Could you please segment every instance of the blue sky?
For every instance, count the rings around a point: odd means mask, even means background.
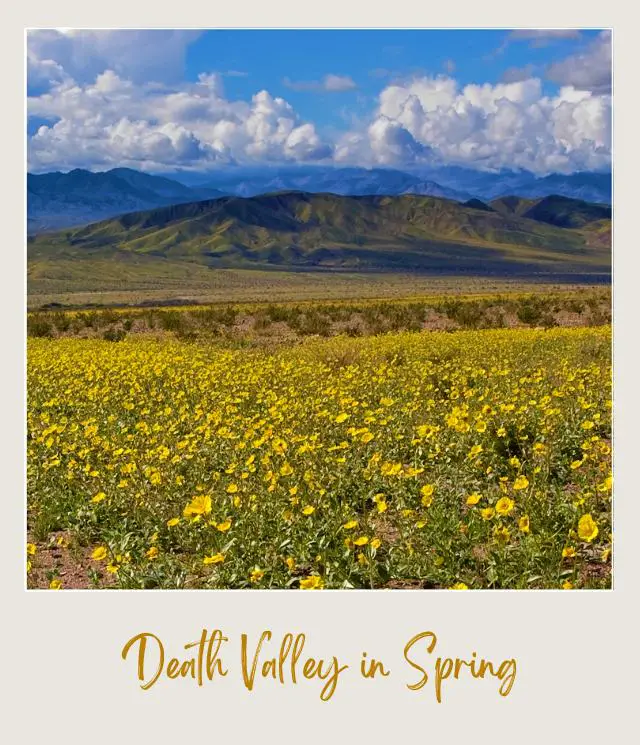
[[[150,171],[184,170],[209,171],[237,164],[311,163],[405,167],[448,163],[484,169],[523,168],[541,173],[606,168],[610,162],[611,116],[611,37],[602,30],[328,30],[106,31],[41,30],[28,33],[28,123],[29,167],[38,171],[84,167],[101,170],[121,164]]]
[[[580,38],[554,39],[540,45],[508,41],[509,32],[502,30],[461,31],[457,30],[287,30],[263,31],[207,31],[188,48],[186,59],[186,77],[194,81],[202,70],[244,72],[244,77],[229,76],[225,80],[225,88],[232,97],[250,97],[257,88],[265,88],[274,94],[285,97],[303,116],[321,124],[340,126],[344,123],[342,109],[364,113],[373,106],[380,89],[392,79],[417,74],[439,75],[454,67],[453,73],[461,85],[472,83],[500,83],[508,68],[525,68],[528,64],[543,71],[546,66],[564,58],[598,35],[598,31],[583,31]],[[318,81],[329,71],[352,78],[358,87],[339,95],[294,90],[282,81]],[[558,88],[557,84],[545,80],[544,87],[549,94]]]

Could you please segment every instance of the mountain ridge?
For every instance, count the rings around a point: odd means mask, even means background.
[[[185,178],[188,184],[180,181],[180,176],[154,175],[127,168],[118,168],[96,173],[82,169],[75,169],[67,173],[57,172],[27,175],[28,234],[87,224],[130,212],[230,195],[249,197],[272,192],[291,190],[312,193],[331,193],[348,196],[420,194],[466,202],[475,199],[487,203],[494,199],[516,194],[521,198],[537,199],[552,194],[604,204],[611,203],[611,176],[606,174],[580,173],[563,176],[554,174],[540,179],[527,172],[490,173],[454,167],[408,172],[385,168],[342,168],[313,166],[263,169],[234,169],[215,175],[203,175],[199,183],[195,177]]]
[[[129,212],[219,196],[223,196],[223,192],[204,187],[192,188],[163,176],[156,176],[125,168],[116,168],[102,172],[93,172],[83,169],[74,169],[66,173],[58,171],[42,174],[27,174],[27,219],[28,233],[39,232],[95,222]]]
[[[392,196],[342,196],[294,191],[284,191],[247,198],[230,196],[130,213],[86,226],[31,238],[28,246],[29,258],[101,257],[116,261],[135,255],[196,263],[214,267],[351,267],[429,271],[448,267],[452,269],[505,271],[524,266],[534,269],[537,265],[607,269],[610,265],[610,252],[606,242],[607,208],[557,197],[525,204],[529,212],[538,206],[537,218],[497,210],[492,203],[487,210],[436,197],[410,195]],[[590,225],[597,226],[598,241],[590,240]],[[556,219],[572,227],[552,224]]]
[[[551,174],[539,176],[527,171],[484,171],[456,166],[425,167],[400,170],[392,168],[326,167],[314,165],[271,168],[236,168],[217,174],[212,173],[195,183],[206,184],[240,196],[249,196],[284,189],[294,189],[313,192],[329,191],[349,195],[383,193],[387,194],[420,193],[465,201],[473,197],[485,201],[512,194],[523,197],[534,198],[555,194],[597,203],[610,204],[612,193],[612,177],[610,172],[577,172],[570,174]],[[429,188],[437,188],[439,192],[429,192]],[[178,173],[175,178],[180,181],[182,176]],[[185,176],[185,183],[191,181]]]

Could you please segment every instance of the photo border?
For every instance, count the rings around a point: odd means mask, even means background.
[[[4,77],[11,108],[25,107],[23,80],[15,74],[26,27],[129,28],[246,28],[249,8],[252,28],[359,28],[362,17],[374,28],[454,28],[459,16],[475,28],[613,28],[614,40],[614,240],[625,247],[613,253],[614,359],[614,589],[610,591],[498,590],[467,593],[353,590],[310,593],[266,590],[144,591],[44,593],[24,590],[25,480],[25,369],[26,255],[24,249],[25,175],[15,138],[24,138],[23,120],[8,116],[1,125],[10,177],[2,186],[2,195],[9,204],[9,240],[4,244],[9,266],[2,279],[11,315],[9,332],[10,364],[3,369],[6,423],[2,433],[8,483],[9,529],[3,548],[10,558],[7,639],[13,702],[8,731],[15,736],[29,730],[54,742],[83,742],[90,731],[94,742],[111,742],[116,735],[143,735],[162,743],[191,736],[230,737],[239,742],[274,731],[283,742],[324,742],[358,736],[378,743],[402,733],[423,737],[439,735],[447,742],[485,741],[510,742],[515,732],[522,743],[579,736],[582,742],[594,744],[631,731],[634,644],[631,637],[636,584],[633,530],[638,523],[638,501],[634,494],[634,426],[638,418],[633,282],[640,266],[632,235],[634,181],[637,176],[637,149],[631,132],[640,111],[631,87],[638,60],[634,32],[635,11],[614,3],[604,11],[593,2],[537,3],[535,9],[518,9],[503,1],[480,7],[466,0],[453,10],[413,3],[391,8],[328,0],[317,10],[291,3],[239,3],[233,8],[214,8],[202,2],[161,9],[147,0],[134,5],[114,0],[107,7],[89,8],[77,1],[63,0],[53,8],[40,0],[17,12],[3,30]],[[345,680],[332,702],[319,702],[315,687],[266,688],[249,695],[237,676],[206,689],[171,684],[141,693],[130,665],[120,659],[121,646],[136,632],[154,630],[176,649],[206,626],[224,628],[233,638],[269,627],[276,635],[302,629],[314,648],[350,659],[361,646],[401,669],[403,643],[421,628],[435,628],[446,652],[518,657],[519,677],[509,698],[501,700],[489,686],[459,685],[440,706],[391,679],[369,687],[356,680]],[[96,731],[95,703],[108,701],[118,717],[108,715]],[[51,727],[68,708],[74,715],[63,726]],[[178,714],[195,710],[210,713],[184,719]],[[463,708],[466,716],[450,718]],[[371,718],[360,716],[362,706]]]

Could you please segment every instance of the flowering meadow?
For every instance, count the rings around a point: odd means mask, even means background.
[[[128,337],[116,343],[102,339],[34,338],[28,340],[27,581],[29,587],[200,588],[512,588],[602,588],[611,587],[611,327],[588,328],[507,329],[385,334],[360,338],[307,339],[267,349],[209,340],[205,343]]]

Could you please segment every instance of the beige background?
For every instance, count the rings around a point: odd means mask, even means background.
[[[242,744],[257,741],[288,743],[349,742],[382,743],[394,738],[451,743],[626,743],[633,737],[638,654],[631,623],[637,628],[637,554],[639,542],[637,345],[638,217],[638,29],[634,12],[616,3],[538,1],[519,8],[514,2],[392,3],[382,9],[365,2],[326,0],[316,6],[297,2],[181,3],[163,7],[158,2],[31,2],[2,10],[2,137],[3,273],[2,449],[4,479],[1,541],[4,612],[0,677],[5,714],[0,724],[8,742],[84,743],[217,741]],[[102,27],[328,26],[437,27],[460,24],[470,27],[613,27],[615,58],[615,548],[615,590],[611,592],[242,592],[24,592],[24,204],[23,38],[25,26]],[[320,702],[318,681],[302,681],[296,687],[259,679],[252,694],[243,689],[239,663],[239,636],[244,631],[254,639],[266,627],[279,634],[305,631],[311,656],[335,656],[352,667],[343,674],[331,702]],[[123,663],[119,650],[133,634],[150,630],[162,638],[171,656],[206,628],[221,628],[231,640],[225,657],[230,676],[198,688],[190,681],[162,681],[145,693],[137,686],[133,658]],[[441,654],[468,658],[472,651],[492,660],[517,657],[518,677],[509,698],[499,697],[495,680],[446,682],[443,704],[437,705],[431,684],[415,693],[405,687],[417,677],[401,657],[405,641],[424,629],[436,632]],[[360,678],[357,668],[362,650],[385,661],[392,675],[373,682]]]

